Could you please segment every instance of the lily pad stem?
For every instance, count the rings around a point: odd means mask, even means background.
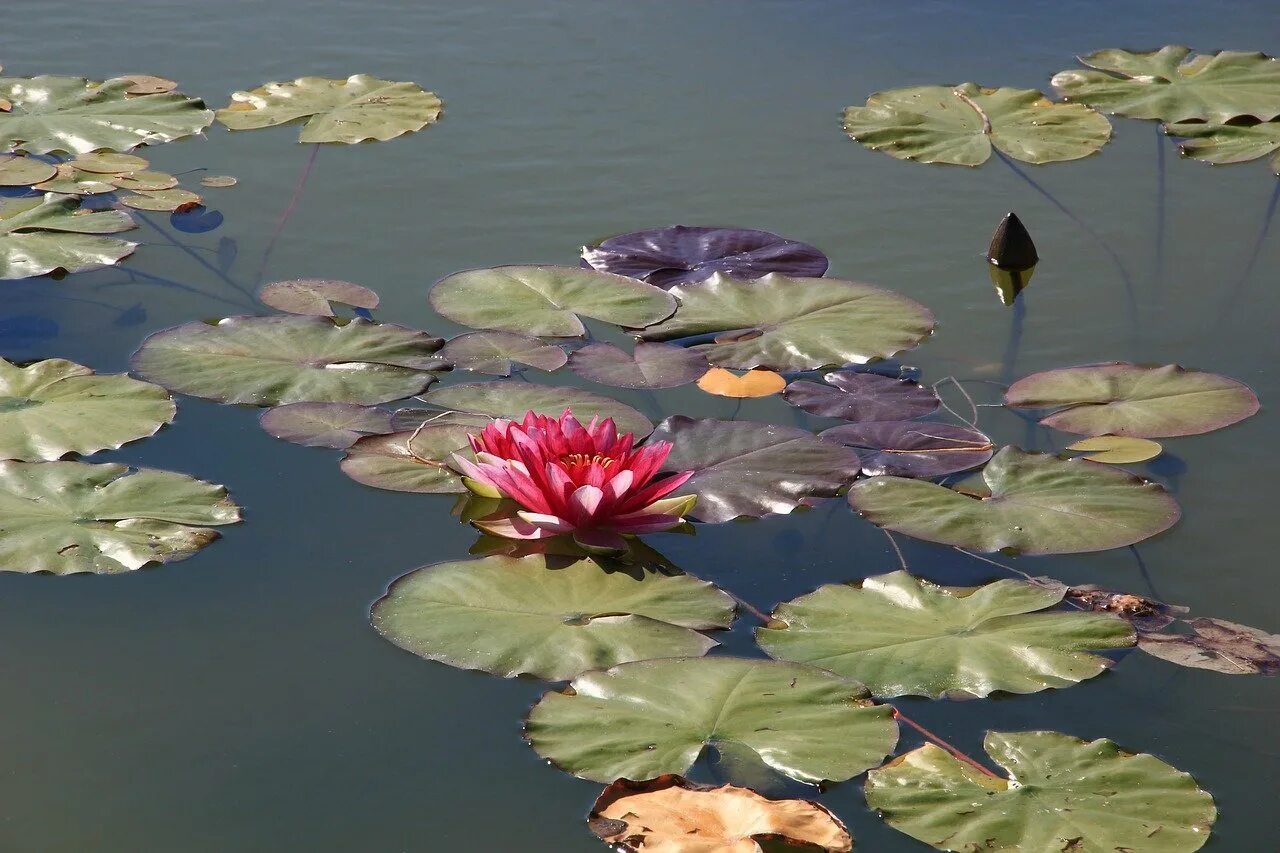
[[[1041,579],[1035,577],[1012,566],[999,562],[957,546],[953,546],[954,550],[972,558],[1021,576],[1027,581],[1038,586],[1049,588],[1051,585],[1046,583]],[[1082,610],[1086,609],[1084,606],[1068,599],[1063,601],[1076,609]]]
[[[956,758],[966,763],[990,777],[995,778],[1001,778],[998,774],[987,768],[915,721],[908,717],[895,707],[893,713],[895,720],[906,724],[915,730],[927,740],[946,751]]]
[[[255,279],[260,283],[275,246],[290,217],[296,208],[306,184],[315,167],[321,145],[315,143],[296,184],[288,204],[278,220],[265,250]]]

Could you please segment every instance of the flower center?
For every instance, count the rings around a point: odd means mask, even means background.
[[[607,467],[612,463],[616,461],[613,457],[602,454],[589,455],[582,453],[572,453],[560,457],[560,461],[565,464],[571,466],[598,464],[603,467]]]

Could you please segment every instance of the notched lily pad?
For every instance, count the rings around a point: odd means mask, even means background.
[[[453,423],[433,423],[407,430],[361,438],[349,447],[340,465],[342,472],[355,481],[371,487],[394,491],[443,494],[466,492],[461,477],[448,465],[450,456],[469,447],[468,435],[479,431],[482,427]]]
[[[833,371],[825,374],[823,378],[825,384],[802,380],[790,382],[783,395],[787,402],[812,414],[855,422],[907,420],[928,415],[938,409],[940,401],[933,389],[924,387],[914,381],[855,371]]]
[[[1091,461],[1112,464],[1132,464],[1147,461],[1160,455],[1163,451],[1162,446],[1157,442],[1146,439],[1123,436],[1103,435],[1077,441],[1067,446],[1064,450],[1082,452],[1081,458]]]
[[[112,265],[133,252],[137,244],[107,235],[129,230],[137,226],[126,212],[114,210],[83,212],[79,199],[51,193],[40,197],[0,199],[0,279],[19,279],[42,275],[61,269],[73,273]]]
[[[298,279],[268,283],[260,288],[258,299],[272,308],[292,314],[331,317],[335,315],[331,302],[369,310],[377,308],[380,300],[375,292],[360,285],[344,281],[317,279]]]
[[[786,386],[786,380],[779,374],[771,370],[753,369],[739,375],[722,368],[711,367],[698,379],[697,384],[702,391],[714,395],[740,399],[766,397],[780,393]]]
[[[705,373],[708,367],[706,360],[701,354],[682,347],[665,344],[638,342],[631,354],[609,343],[592,343],[575,351],[569,358],[568,365],[575,373],[597,383],[619,387],[643,389],[657,389],[683,386],[695,381]]]
[[[538,338],[510,332],[489,331],[464,334],[448,340],[440,354],[454,367],[484,374],[506,377],[514,373],[514,364],[522,364],[552,373],[565,365],[569,357],[562,347],[544,342]]]
[[[869,476],[883,475],[931,479],[975,468],[988,462],[994,454],[995,446],[986,435],[975,429],[934,421],[904,421],[849,423],[826,430],[819,437],[854,449],[860,458],[863,473]]]
[[[495,381],[482,383],[451,385],[432,390],[422,398],[425,403],[455,412],[483,415],[493,418],[521,419],[529,411],[557,418],[566,409],[570,409],[583,424],[594,417],[613,418],[619,431],[635,433],[638,440],[653,431],[653,425],[641,412],[611,398],[578,388],[550,386],[514,381]]]
[[[345,449],[362,437],[391,433],[391,414],[385,410],[348,403],[322,403],[300,402],[265,409],[258,420],[264,431],[275,438],[305,446]]]

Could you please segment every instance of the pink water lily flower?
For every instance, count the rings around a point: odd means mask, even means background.
[[[481,519],[473,523],[484,531],[498,536],[519,539],[540,539],[569,533],[580,546],[592,551],[623,551],[628,547],[623,536],[665,531],[679,525],[697,497],[667,497],[691,478],[693,471],[657,476],[671,449],[671,443],[658,441],[635,449],[633,433],[619,434],[612,419],[593,419],[584,427],[567,408],[558,419],[527,412],[522,421],[495,420],[478,435],[470,436],[475,462],[455,454],[452,461],[470,490],[482,496],[509,498],[521,507],[511,515]]]

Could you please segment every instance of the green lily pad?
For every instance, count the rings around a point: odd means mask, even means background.
[[[56,165],[33,158],[22,156],[0,156],[0,186],[29,186],[52,179],[59,173]]]
[[[1040,421],[1042,425],[1069,432],[1091,436],[1108,434],[1142,438],[1183,436],[1209,432],[1238,422],[1259,411],[1258,397],[1246,386],[1225,376],[1169,365],[1151,367],[1118,362],[1050,370],[1020,379],[1007,389],[1004,405],[1022,409],[1058,409]]]
[[[734,616],[734,599],[710,584],[685,575],[670,576],[646,571],[639,576],[607,571],[592,560],[575,561],[537,556],[518,559],[496,555],[478,560],[444,563],[420,569],[398,579],[372,609],[372,624],[386,639],[421,657],[462,668],[480,670],[505,677],[527,674],[550,680],[567,680],[585,671],[637,660],[700,656],[717,644],[699,631],[728,628]]]
[[[202,203],[202,198],[197,194],[181,188],[173,188],[164,190],[138,190],[120,197],[120,202],[127,207],[147,211],[180,212],[192,209]]]
[[[223,487],[172,472],[141,468],[131,473],[127,465],[61,461],[33,463],[3,460],[0,464],[0,571],[110,574],[136,569],[150,562],[171,562],[188,558],[219,536],[207,526],[239,522],[239,511]]]
[[[941,587],[899,571],[866,579],[860,586],[828,585],[776,608],[771,623],[757,630],[757,641],[770,657],[810,664],[863,682],[875,696],[921,695],[936,698],[951,696],[984,697],[996,691],[1021,694],[1066,687],[1097,675],[1110,666],[1110,661],[1089,651],[1134,646],[1137,636],[1129,623],[1113,615],[1072,611],[1045,611],[1061,603],[1066,592],[1016,580],[1002,580],[975,588]]]
[[[158,332],[146,339],[131,360],[136,373],[173,391],[222,402],[270,406],[296,402],[347,402],[371,405],[411,396],[424,390],[436,377],[429,371],[442,365],[435,353],[444,342],[424,332],[357,319],[340,326],[324,318],[298,316],[239,317],[226,318],[212,325],[198,321]]]
[[[430,291],[431,306],[443,317],[474,328],[504,330],[533,336],[578,337],[586,332],[580,316],[628,327],[644,327],[670,316],[677,306],[673,297],[661,289],[631,278],[582,268],[557,266],[502,266],[459,272],[439,280]]]
[[[131,229],[137,226],[126,212],[116,210],[81,212],[79,199],[50,193],[40,197],[0,199],[0,279],[19,279],[42,275],[61,269],[71,273],[112,265],[133,252],[137,244],[106,235]]]
[[[0,458],[30,461],[56,459],[68,453],[89,454],[105,449],[115,449],[128,442],[150,436],[175,417],[177,407],[163,388],[122,375],[97,375],[89,368],[63,359],[48,359],[21,367],[0,358]]]
[[[668,773],[685,774],[706,746],[756,754],[761,762],[787,776],[805,782],[842,781],[880,764],[897,742],[897,728],[891,707],[872,704],[863,685],[809,666],[750,659],[711,657],[639,661],[577,676],[567,693],[549,692],[531,709],[525,735],[537,753],[572,775],[605,783],[621,777],[639,781]]]
[[[421,493],[461,493],[466,491],[461,478],[447,463],[453,453],[469,448],[468,434],[479,432],[482,427],[448,423],[425,425],[415,429],[365,437],[350,446],[340,465],[342,471],[350,478],[365,485],[386,490]]]
[[[628,388],[658,389],[682,386],[696,381],[708,371],[707,360],[699,353],[677,346],[658,343],[637,343],[631,354],[611,344],[597,342],[575,350],[569,360],[569,368],[579,375],[598,383]]]
[[[298,279],[268,283],[260,289],[258,296],[263,303],[278,310],[293,314],[331,317],[335,314],[331,302],[371,310],[378,307],[380,299],[377,293],[360,285],[344,281],[316,279]]]
[[[1109,740],[1086,741],[1057,732],[1035,731],[1016,733],[988,732],[984,747],[993,760],[1008,771],[1010,779],[988,776],[931,743],[912,751],[869,773],[864,789],[868,806],[879,811],[890,826],[941,851],[1078,851],[1082,853],[1192,853],[1207,843],[1217,813],[1211,796],[1197,786],[1193,778],[1150,755],[1125,753]]]
[[[107,151],[102,152],[82,154],[77,156],[70,162],[70,166],[79,171],[97,174],[116,175],[135,172],[149,168],[148,160],[138,156]]]
[[[1177,122],[1189,120],[1224,123],[1235,117],[1251,116],[1265,122],[1280,115],[1280,62],[1257,52],[1224,51],[1214,54],[1193,54],[1189,48],[1170,45],[1148,53],[1106,48],[1079,59],[1089,70],[1072,69],[1057,73],[1050,82],[1064,98],[1090,105],[1105,112],[1135,118]]]
[[[232,93],[230,105],[217,111],[217,120],[233,131],[275,126],[307,118],[299,138],[299,143],[357,143],[368,140],[385,141],[404,134],[418,131],[439,119],[443,104],[436,95],[411,82],[393,82],[358,73],[344,80],[304,77],[285,83],[271,82],[252,90]]]
[[[1198,122],[1173,123],[1166,126],[1165,131],[1169,135],[1192,140],[1179,145],[1179,150],[1185,156],[1212,164],[1224,164],[1244,162],[1272,155],[1270,167],[1275,174],[1280,175],[1280,120],[1249,125],[1210,124]]]
[[[1110,466],[1078,459],[1064,460],[1051,455],[1031,453],[1005,446],[980,473],[991,494],[984,499],[921,480],[881,476],[855,482],[848,493],[849,504],[865,518],[881,527],[922,539],[980,551],[1034,554],[1054,554],[1098,551],[1130,545],[1170,528],[1181,516],[1177,503],[1162,487]]]
[[[863,107],[848,107],[844,114],[844,130],[854,140],[899,159],[978,167],[990,157],[993,148],[1015,159],[1035,164],[1081,159],[1097,152],[1111,137],[1110,121],[1088,106],[1052,102],[1036,89],[988,88],[966,83],[956,86],[924,86],[903,88],[873,94]]]
[[[642,331],[642,339],[662,341],[720,332],[714,342],[695,346],[713,365],[744,370],[761,367],[781,372],[802,371],[825,366],[868,362],[917,346],[932,333],[935,318],[924,306],[900,295],[868,285],[828,278],[804,279],[771,274],[752,281],[733,279],[718,273],[699,283],[675,286],[668,292],[681,302],[673,317]]]
[[[174,176],[167,173],[151,171],[141,171],[132,173],[107,176],[116,188],[136,192],[147,192],[167,190],[177,187],[179,180]]]
[[[31,78],[0,78],[0,98],[13,103],[10,111],[0,113],[0,150],[41,154],[58,151],[79,154],[103,149],[124,152],[143,144],[165,143],[200,132],[212,122],[213,115],[200,100],[174,92],[135,97],[128,94],[132,81],[122,78],[100,83],[76,77],[40,76]]]
[[[279,406],[264,410],[259,419],[260,426],[269,434],[278,439],[305,446],[345,449],[362,437],[392,432],[390,413],[385,410],[347,403],[324,403],[300,402]]]
[[[484,374],[506,377],[513,373],[515,364],[522,364],[551,372],[567,364],[568,356],[562,348],[530,336],[508,332],[488,331],[464,334],[448,340],[440,354],[454,367]]]
[[[80,196],[104,194],[115,190],[115,186],[101,179],[107,176],[80,172],[66,164],[62,164],[57,168],[55,177],[32,186],[32,190]]]
[[[522,419],[527,411],[557,417],[566,409],[571,409],[574,415],[584,423],[593,417],[612,418],[620,432],[632,432],[639,439],[653,431],[653,424],[640,412],[609,397],[574,387],[548,386],[516,381],[494,381],[481,383],[452,385],[435,389],[421,398],[425,403],[452,411],[483,415],[493,418]]]

